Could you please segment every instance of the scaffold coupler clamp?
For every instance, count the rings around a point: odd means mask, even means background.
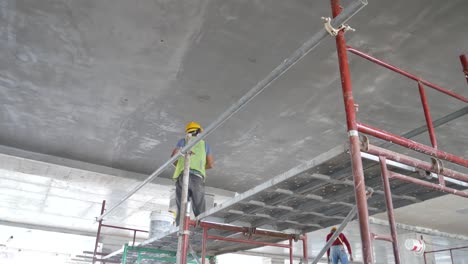
[[[433,169],[438,175],[442,173],[444,169],[444,167],[442,161],[440,159],[432,158],[431,159]]]
[[[299,234],[294,234],[293,233],[292,238],[294,241],[295,242],[299,241],[301,237],[301,235]]]
[[[201,227],[201,220],[192,220],[191,223],[192,226],[195,227]]]
[[[179,236],[188,235],[190,236],[192,232],[188,230],[183,230],[185,231],[179,232]]]
[[[244,236],[246,236],[250,239],[251,239],[256,229],[255,227],[249,227],[247,231],[248,232],[244,232]]]
[[[369,149],[370,142],[369,138],[365,135],[360,135],[361,150],[364,151],[368,151]]]
[[[370,187],[367,187],[366,190],[366,195],[368,199],[371,198],[374,192],[374,189]]]
[[[332,19],[329,17],[322,17],[322,19],[324,22],[324,26],[326,30],[331,36],[336,37],[340,31],[346,32],[349,31],[355,31],[355,29],[351,27],[347,24],[342,24],[340,27],[336,28],[335,29],[331,23]]]

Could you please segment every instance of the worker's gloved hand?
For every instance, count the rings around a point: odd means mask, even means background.
[[[354,260],[352,255],[350,255],[350,261],[353,262]]]

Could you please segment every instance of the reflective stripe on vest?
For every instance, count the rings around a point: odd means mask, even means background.
[[[191,150],[193,153],[190,157],[190,169],[198,171],[201,175],[206,176],[205,165],[206,167],[206,147],[205,142],[206,141],[202,140],[193,146]],[[181,156],[178,160],[176,168],[173,175],[173,179],[177,179],[180,176],[184,169],[185,157]]]

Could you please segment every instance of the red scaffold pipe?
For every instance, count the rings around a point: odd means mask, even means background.
[[[361,132],[384,140],[389,141],[407,148],[441,159],[449,161],[453,163],[468,167],[468,160],[458,156],[439,150],[433,148],[417,142],[402,137],[388,132],[371,126],[366,124],[358,123],[357,124],[359,132]]]
[[[464,55],[460,55],[460,59],[463,69],[462,69],[465,75],[465,77],[467,81],[468,84],[468,60],[466,56]]]
[[[438,148],[435,132],[432,119],[430,112],[429,105],[427,101],[427,99],[424,87],[421,82],[418,82],[418,86],[422,105],[423,107],[426,123],[428,130],[429,135],[432,146],[436,149]]]
[[[346,48],[346,40],[344,36],[344,31],[341,29],[335,39],[339,65],[341,80],[342,92],[346,116],[347,127],[350,145],[350,153],[352,164],[352,168],[355,191],[355,198],[358,211],[358,215],[360,230],[360,234],[362,246],[363,262],[364,264],[374,263],[373,259],[372,244],[370,233],[370,227],[368,221],[369,216],[362,160],[361,161],[360,144],[357,129],[356,112],[353,94],[352,84]],[[341,13],[340,0],[331,0],[332,16],[335,17]]]
[[[407,77],[408,78],[420,82],[425,85],[436,90],[466,103],[468,103],[468,98],[458,94],[445,88],[423,79],[419,77],[401,69],[369,55],[352,47],[346,46],[348,51],[365,59],[388,69],[395,72]]]
[[[468,183],[468,175],[463,173],[446,168],[438,168],[433,164],[399,153],[386,149],[368,143],[362,146],[362,151],[376,156],[383,156],[390,160],[411,166],[428,172],[433,172],[433,173],[442,175],[446,177]]]
[[[408,176],[392,172],[390,172],[390,178],[392,179],[396,179],[415,184],[428,188],[444,192],[463,197],[468,198],[468,193],[463,191],[458,190],[444,186],[437,184],[418,179]]]
[[[266,242],[252,240],[240,239],[217,236],[214,236],[210,235],[206,237],[211,240],[225,241],[230,242],[240,243],[256,245],[264,246],[268,246],[286,248],[290,248],[290,245],[286,244],[282,244]]]

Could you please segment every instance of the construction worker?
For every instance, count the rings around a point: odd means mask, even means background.
[[[189,181],[188,198],[191,198],[192,207],[195,217],[205,211],[205,185],[206,169],[211,169],[214,165],[214,160],[209,145],[203,140],[201,140],[191,148],[192,154],[190,157],[190,166]],[[182,155],[175,163],[176,168],[172,179],[176,181],[176,197],[177,209],[176,224],[178,227],[181,213],[180,211],[183,179],[184,163],[185,158]],[[186,126],[185,130],[186,134],[190,133],[194,138],[204,130],[199,123],[193,122],[189,122]],[[172,153],[171,157],[177,154],[186,144],[185,139],[180,139]]]
[[[348,257],[345,250],[344,246],[346,245],[348,251],[350,256],[350,260],[353,261],[352,253],[351,248],[349,242],[344,234],[340,233],[336,240],[334,241],[332,245],[327,251],[328,264],[329,262],[330,264],[330,252],[331,254],[331,263],[334,264],[338,264],[340,260],[342,264],[348,264]],[[334,233],[337,229],[336,227],[332,227],[330,233],[327,235],[326,240],[328,242]]]

